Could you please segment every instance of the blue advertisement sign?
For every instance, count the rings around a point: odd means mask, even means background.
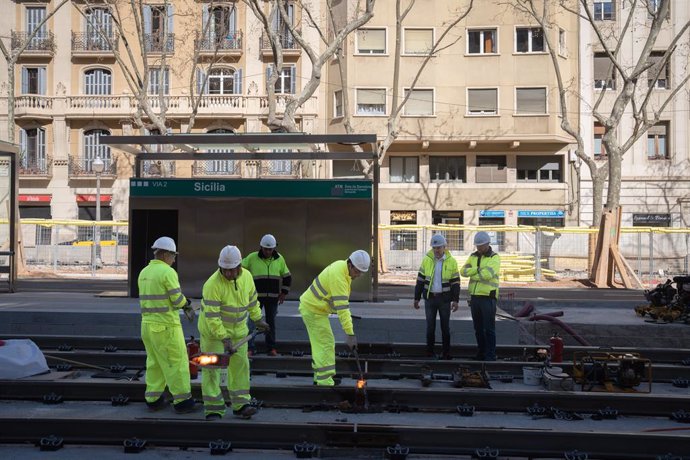
[[[564,210],[523,210],[518,212],[518,217],[529,218],[564,218]]]
[[[504,218],[505,216],[505,211],[501,210],[480,210],[480,217],[493,218]]]

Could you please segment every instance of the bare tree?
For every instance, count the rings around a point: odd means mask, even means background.
[[[467,0],[464,5],[449,12],[449,20],[444,23],[438,38],[435,37],[427,52],[420,55],[422,58],[411,81],[406,85],[407,91],[401,98],[400,93],[400,63],[402,51],[402,40],[403,24],[408,15],[416,4],[416,0],[396,0],[395,44],[394,57],[394,65],[391,83],[392,91],[392,105],[390,113],[386,121],[386,137],[377,145],[377,154],[379,165],[383,162],[387,151],[399,135],[398,127],[401,114],[405,105],[413,94],[415,87],[431,59],[439,53],[458,42],[463,34],[452,35],[451,33],[458,25],[471,12],[474,0]],[[343,92],[343,103],[344,111],[343,124],[348,133],[355,132],[351,120],[352,116],[349,103],[348,92],[347,75],[344,69],[344,55],[341,51],[338,55],[338,61]],[[362,160],[363,169],[365,174],[370,175],[372,163]]]
[[[19,43],[19,46],[15,47],[10,45],[9,49],[2,39],[0,39],[0,51],[6,61],[8,77],[8,96],[7,100],[8,108],[8,141],[14,144],[15,137],[14,133],[15,127],[15,71],[16,65],[20,57],[33,42],[44,28],[45,24],[51,19],[62,6],[69,2],[69,0],[61,0],[43,19],[32,31],[26,31],[27,35],[24,41]]]
[[[297,132],[296,112],[317,90],[321,82],[323,66],[341,49],[344,41],[351,33],[368,22],[372,18],[376,0],[358,0],[352,17],[348,17],[345,23],[337,28],[331,28],[331,33],[326,31],[319,15],[314,15],[314,9],[309,1],[298,0],[294,2],[302,14],[302,24],[305,28],[312,28],[316,30],[321,41],[317,43],[311,43],[304,38],[303,30],[293,23],[291,16],[288,12],[288,0],[243,0],[251,9],[261,24],[272,50],[273,57],[272,70],[266,82],[266,90],[268,97],[268,126],[275,131]],[[283,49],[293,40],[302,49],[311,63],[311,74],[306,84],[300,85],[296,93],[285,97],[285,109],[281,117],[277,113],[277,100],[275,84],[283,67]],[[334,15],[334,3],[341,3],[336,0],[325,0],[325,8],[331,20]],[[335,22],[326,22],[332,26]],[[267,10],[263,7],[267,4]]]
[[[561,112],[561,127],[577,141],[576,156],[589,167],[593,186],[593,225],[599,225],[604,207],[608,210],[618,207],[620,202],[623,156],[650,128],[659,122],[669,104],[683,90],[690,77],[690,73],[674,76],[671,84],[664,73],[672,56],[681,54],[679,49],[688,47],[682,40],[686,39],[690,22],[677,25],[669,46],[660,57],[653,54],[661,31],[668,24],[670,0],[629,0],[621,4],[620,29],[604,27],[596,19],[590,0],[515,0],[510,3],[516,8],[534,18],[545,31],[544,35],[558,80]],[[562,13],[576,15],[581,22],[591,28],[596,38],[594,48],[601,49],[610,62],[608,74],[616,81],[615,85],[605,84],[591,107],[592,115],[604,129],[602,140],[606,153],[606,162],[601,166],[585,151],[581,131],[576,129],[567,105],[567,95],[570,93],[587,100],[580,92],[579,81],[567,83],[563,81],[560,65],[551,37],[558,28],[555,18]],[[634,31],[645,26],[646,37],[641,37],[639,50],[631,58],[628,53],[621,53],[621,49]],[[633,125],[629,135],[623,139],[619,139],[619,127],[624,116],[632,116]],[[670,91],[662,93],[655,90],[660,79],[674,87],[667,87]],[[648,25],[638,23],[639,18],[648,18],[652,21]],[[606,202],[603,206],[603,191],[608,185]],[[604,99],[613,100],[611,104],[603,103]]]

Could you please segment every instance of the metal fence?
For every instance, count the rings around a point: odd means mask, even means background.
[[[446,237],[449,251],[462,263],[474,249],[472,238],[477,230],[485,230],[491,235],[493,248],[502,255],[502,278],[506,281],[539,281],[551,278],[587,278],[598,230],[578,227],[563,228],[520,226],[485,226],[479,227],[446,225],[428,226],[390,226],[382,225],[380,229],[380,243],[384,266],[389,270],[417,271],[423,257],[430,249],[429,244],[432,234],[441,233]],[[619,249],[643,282],[651,284],[675,275],[688,273],[690,258],[690,228],[627,227],[621,229]]]

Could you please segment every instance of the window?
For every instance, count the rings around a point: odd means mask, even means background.
[[[670,89],[670,66],[668,61],[664,62],[664,57],[665,53],[662,51],[654,51],[650,53],[649,60],[653,65],[647,70],[648,84],[650,88],[663,89]]]
[[[432,225],[462,225],[464,220],[462,211],[432,211]],[[447,242],[447,249],[451,251],[460,251],[464,250],[464,232],[461,230],[436,230],[432,233],[439,233],[443,235]]]
[[[562,157],[528,156],[517,156],[517,180],[521,182],[562,182],[562,176],[561,172],[562,168]]]
[[[616,90],[616,73],[614,65],[613,67],[613,62],[606,53],[594,53],[593,62],[594,84],[595,89],[600,90]]]
[[[497,53],[497,29],[483,29],[479,30],[468,30],[468,43],[467,54],[493,54]]]
[[[430,28],[428,29],[404,28],[404,54],[423,55],[427,55],[432,49],[434,42],[434,31]]]
[[[158,95],[161,90],[164,95],[169,95],[169,69],[167,68],[163,69],[159,68],[149,68],[149,77],[148,94],[153,95]]]
[[[462,156],[429,156],[429,177],[431,182],[448,182],[453,181],[462,183],[466,182],[466,157]]]
[[[275,83],[275,94],[295,94],[296,90],[296,66],[293,65],[283,67],[278,78]],[[273,65],[269,65],[267,68],[267,79],[270,78],[273,71]]]
[[[98,68],[96,69],[87,70],[84,75],[84,94],[89,95],[110,95],[112,90],[112,78],[110,70]]]
[[[668,142],[669,122],[663,122],[655,125],[650,128],[647,133],[647,155],[649,160],[669,159],[669,149]]]
[[[362,28],[357,30],[356,40],[357,42],[357,54],[387,54],[386,41],[386,29],[381,28],[377,29],[371,28]]]
[[[357,89],[356,92],[357,96],[356,113],[358,115],[372,116],[385,115],[387,111],[386,106],[386,89]]]
[[[288,176],[293,174],[293,162],[290,160],[269,160],[269,174],[273,175],[284,176]],[[284,149],[272,149],[272,152],[280,152],[289,153],[293,150],[283,148]]]
[[[22,170],[26,171],[41,172],[47,171],[46,157],[45,130],[41,128],[36,128],[32,129],[20,129],[20,145],[21,153],[20,161]]]
[[[334,117],[339,118],[337,117],[342,117],[344,113],[343,108],[343,92],[342,90],[338,90],[334,92]]]
[[[22,94],[33,94],[46,95],[46,67],[22,67],[22,73],[21,90]]]
[[[516,88],[516,114],[523,115],[532,114],[547,114],[547,88]]]
[[[559,47],[558,49],[559,55],[563,56],[567,56],[567,44],[566,40],[567,36],[566,31],[563,29],[559,28]]]
[[[26,7],[26,33],[29,34],[33,33],[36,29],[39,29],[36,34],[33,39],[37,41],[47,38],[47,23],[45,23],[39,28],[39,26],[46,17],[46,7]]]
[[[174,25],[173,4],[168,4],[167,6],[161,5],[144,5],[143,11],[144,15],[145,50],[148,52],[162,53],[160,52],[172,52],[174,49],[174,38],[173,34],[174,30]]]
[[[207,77],[202,69],[197,69],[197,93],[202,94],[226,95],[235,94],[242,94],[242,69],[220,68],[213,68]]]
[[[415,251],[417,248],[417,231],[413,229],[406,229],[402,230],[390,230],[390,250],[408,250]],[[393,225],[416,225],[416,211],[391,211],[390,224]]]
[[[414,183],[418,182],[418,157],[400,157],[390,156],[390,169],[389,171],[391,183]]]
[[[409,116],[434,116],[434,93],[433,89],[413,89],[404,107],[404,115]],[[407,96],[410,91],[409,89],[405,89],[405,96]]]
[[[478,183],[503,183],[507,182],[506,156],[477,156],[476,163],[476,172],[475,181]]]
[[[528,28],[518,27],[516,30],[516,53],[536,53],[545,51],[545,43],[542,28]]]
[[[214,48],[217,46],[223,48],[225,40],[236,40],[236,9],[234,5],[230,6],[224,5],[222,6],[204,6],[202,13],[202,34],[205,30],[205,36],[209,42],[209,48]]]
[[[277,9],[275,10],[275,14],[272,19],[272,29],[277,32],[281,38],[281,45],[285,48],[290,49],[294,47],[294,39],[290,33],[288,23],[290,25],[294,25],[294,3],[288,0],[283,0],[284,7],[287,14],[287,23],[283,18],[283,17]]]
[[[85,13],[86,17],[86,36],[85,40],[87,49],[92,50],[108,50],[110,47],[107,38],[113,39],[112,18],[109,8],[88,8]]]
[[[82,166],[84,171],[88,172],[92,172],[92,163],[95,158],[100,158],[105,164],[106,171],[111,165],[111,153],[109,145],[100,145],[100,137],[110,135],[110,131],[99,129],[84,131],[83,146],[83,156],[84,162]]]
[[[497,105],[498,88],[487,88],[485,89],[467,89],[467,96],[468,100],[467,107],[467,113],[471,115],[496,115],[498,110]]]
[[[594,20],[615,20],[615,0],[596,0],[594,4],[593,12]]]
[[[595,122],[593,132],[594,130],[594,159],[604,159],[607,155],[603,141],[603,137],[605,133],[605,127],[599,123]]]
[[[219,175],[223,176],[228,175],[236,175],[240,173],[239,168],[239,162],[235,160],[209,160],[195,161],[195,166],[199,175]],[[207,131],[207,134],[233,134],[235,133],[231,130],[221,128]],[[226,153],[230,154],[234,153],[234,149],[214,148],[206,150],[210,153]]]

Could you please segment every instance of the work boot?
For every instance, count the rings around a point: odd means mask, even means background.
[[[199,406],[197,406],[193,398],[188,399],[174,405],[174,409],[176,413],[180,414],[184,414],[193,412],[198,409]]]
[[[270,349],[267,353],[268,356],[278,356],[277,350],[275,349]]]
[[[244,419],[250,419],[253,415],[257,413],[257,408],[249,404],[244,404],[241,408],[237,410],[233,410],[233,414],[238,417]]]
[[[167,407],[168,405],[168,401],[164,398],[166,397],[162,396],[153,402],[146,402],[149,411],[154,412],[161,410]]]
[[[218,420],[222,419],[222,415],[218,413],[210,413],[205,416],[206,421],[210,421]]]

